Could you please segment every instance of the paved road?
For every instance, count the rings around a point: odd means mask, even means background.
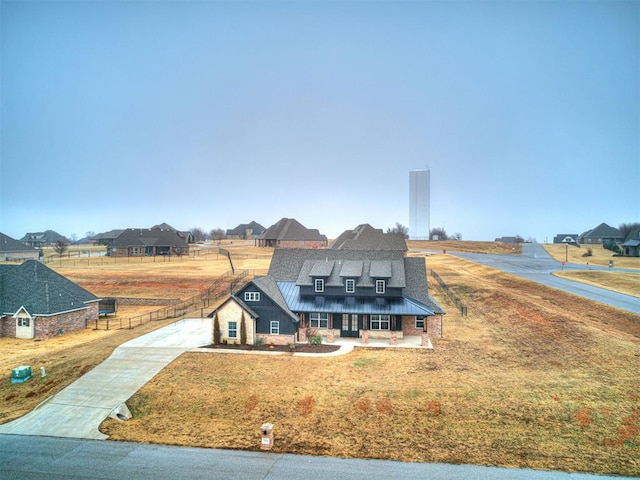
[[[169,363],[187,350],[211,343],[211,319],[192,319],[180,321],[130,341],[117,348],[109,358],[60,392],[43,403],[27,415],[0,426],[0,433],[96,439],[108,438],[98,430],[99,425],[114,409],[127,400],[146,383]]]
[[[453,255],[525,278],[530,280],[586,298],[636,313],[640,313],[640,298],[611,291],[551,275],[552,272],[562,270],[583,270],[587,269],[594,270],[621,271],[638,272],[638,270],[613,268],[596,266],[588,266],[569,263],[563,267],[561,263],[555,260],[538,244],[522,244],[522,255],[479,254],[456,252],[449,252]]]
[[[454,479],[477,480],[618,480],[629,477],[600,476],[589,474],[573,474],[558,472],[523,470],[465,465],[406,463],[392,461],[314,457],[256,451],[252,452],[163,446],[120,442],[107,442],[61,438],[0,435],[0,477],[4,480],[62,479],[91,480],[134,479],[138,480],[213,479],[271,480],[294,479],[330,479],[334,480],[409,479],[449,480]]]

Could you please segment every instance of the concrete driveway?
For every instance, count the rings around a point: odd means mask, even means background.
[[[127,400],[169,363],[186,351],[211,343],[212,323],[210,319],[190,319],[179,321],[130,341],[117,348],[109,358],[60,392],[39,405],[35,410],[20,418],[0,426],[0,433],[95,439],[104,439],[108,437],[97,430],[100,424],[114,409]]]

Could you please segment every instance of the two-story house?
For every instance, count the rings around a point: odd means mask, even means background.
[[[229,342],[240,342],[239,329],[243,316],[247,335],[247,343],[254,343],[259,336],[267,343],[286,344],[306,341],[309,330],[331,342],[338,337],[360,337],[364,343],[370,338],[389,338],[391,344],[407,335],[421,335],[425,333],[432,337],[441,337],[443,310],[428,293],[425,258],[405,257],[403,250],[295,249],[275,249],[267,276],[254,279],[230,296],[211,316],[218,316],[221,338]]]

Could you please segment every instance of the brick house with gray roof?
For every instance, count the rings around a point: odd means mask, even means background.
[[[610,226],[605,223],[602,223],[596,227],[581,234],[579,238],[579,243],[587,245],[591,244],[620,243],[624,241],[624,238],[619,229]]]
[[[256,236],[255,244],[260,247],[287,248],[324,248],[327,244],[327,237],[319,233],[318,229],[308,229],[295,219],[283,218],[268,228],[262,233]]]
[[[402,233],[385,233],[380,229],[376,229],[368,224],[362,224],[351,230],[346,230],[327,246],[328,249],[376,250],[393,250],[406,252],[408,250],[405,237]]]
[[[26,233],[24,237],[20,241],[26,245],[40,248],[48,246],[53,246],[58,242],[62,242],[67,244],[71,243],[69,239],[56,232],[52,230],[47,230],[43,232],[36,232]]]
[[[256,278],[246,284],[209,316],[218,315],[222,339],[232,342],[239,340],[239,326],[243,315],[247,326],[249,344],[259,337],[268,342],[286,344],[306,341],[309,328],[331,343],[337,337],[357,337],[364,343],[370,338],[388,338],[392,344],[405,336],[428,335],[432,337],[441,337],[444,311],[428,293],[425,258],[407,258],[402,250],[310,249],[283,249],[275,249],[267,276]]]
[[[189,251],[189,245],[186,238],[177,231],[170,228],[161,228],[135,229],[131,228],[125,230],[116,237],[107,248],[107,254],[114,257],[118,257],[159,256],[188,255]]]
[[[247,224],[241,224],[233,229],[229,229],[226,231],[225,238],[230,239],[252,239],[261,234],[267,230],[257,222],[253,221]]]
[[[30,259],[37,260],[40,258],[40,251],[34,247],[26,245],[25,244],[2,233],[0,233],[0,261],[21,261]]]
[[[0,265],[0,336],[6,337],[29,338],[48,337],[62,333],[86,328],[87,322],[97,320],[100,299],[83,288],[39,262],[34,260],[28,260],[19,265]]]

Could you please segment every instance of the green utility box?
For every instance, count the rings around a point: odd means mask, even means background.
[[[30,366],[20,366],[12,369],[11,383],[24,383],[32,377],[32,372]]]

